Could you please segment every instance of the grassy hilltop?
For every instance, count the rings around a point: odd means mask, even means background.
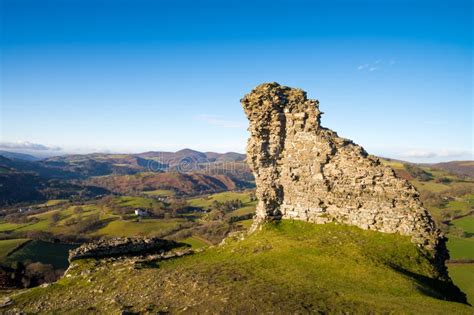
[[[45,288],[35,288],[13,296],[14,303],[9,306],[10,310],[20,309],[27,312],[56,312],[69,313],[94,312],[111,313],[123,311],[153,313],[164,311],[193,313],[206,311],[211,312],[251,313],[259,312],[294,313],[318,312],[383,313],[449,314],[471,314],[473,309],[460,303],[444,301],[446,297],[455,296],[456,290],[441,289],[433,278],[431,266],[410,241],[408,237],[361,230],[355,227],[335,225],[318,225],[284,220],[281,224],[267,224],[263,229],[241,241],[226,240],[226,244],[186,257],[160,262],[144,264],[127,261],[104,261],[85,260],[74,262],[65,278]]]

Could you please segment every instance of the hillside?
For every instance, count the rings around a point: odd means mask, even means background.
[[[108,176],[92,178],[86,182],[90,185],[101,187],[117,193],[146,192],[158,190],[171,190],[175,193],[181,195],[195,195],[207,193],[207,194],[225,191],[253,187],[252,183],[243,181],[224,175],[212,175],[197,173],[185,173],[171,172],[155,173],[150,172],[133,175],[123,176]]]
[[[28,154],[13,152],[2,150],[0,150],[0,156],[2,156],[9,159],[15,159],[29,161],[37,161],[41,159],[32,155]]]
[[[52,199],[77,199],[92,198],[99,195],[109,194],[110,192],[103,188],[84,185],[81,183],[74,183],[67,181],[63,181],[55,179],[46,179],[39,176],[34,173],[26,172],[10,172],[0,173],[0,207],[13,205],[26,202],[30,203],[35,202],[46,201]]]
[[[474,161],[450,161],[452,162],[447,162],[434,164],[430,165],[432,168],[444,170],[454,174],[471,177],[472,178],[474,178]]]
[[[245,155],[243,154],[232,152],[223,153],[209,152],[201,152],[194,150],[185,148],[176,152],[153,151],[137,154],[137,156],[144,158],[151,159],[173,167],[180,164],[181,161],[185,159],[192,162],[197,164],[202,163],[208,163],[228,161],[242,161],[245,159]]]
[[[66,181],[61,179],[47,179],[30,172],[19,172],[14,169],[5,167],[2,178],[23,179],[17,182],[9,180],[3,189],[8,188],[8,197],[24,193],[48,193],[35,198],[39,200],[78,197],[71,200],[51,200],[42,205],[31,206],[32,212],[16,213],[0,219],[0,232],[5,240],[0,242],[10,256],[1,263],[12,263],[17,259],[26,262],[30,260],[52,265],[56,268],[57,261],[64,265],[69,244],[54,244],[49,242],[55,240],[68,243],[93,239],[98,237],[131,236],[157,236],[184,242],[196,248],[204,248],[218,243],[230,232],[249,228],[252,222],[251,217],[255,212],[256,200],[253,191],[235,192],[219,192],[246,187],[249,181],[240,179],[242,175],[249,176],[248,167],[238,176],[234,176],[239,170],[222,175],[218,168],[206,173],[148,172],[126,175],[110,175],[93,177],[83,180]],[[408,180],[420,191],[422,201],[432,214],[438,225],[449,238],[447,245],[450,252],[449,273],[453,280],[468,296],[471,304],[474,298],[474,289],[472,285],[474,251],[473,240],[474,181],[468,177],[454,174],[431,165],[418,165],[401,161],[383,159],[382,163],[391,166],[399,176]],[[106,187],[123,196],[108,196],[96,199],[90,199],[83,188],[88,187]],[[152,213],[151,217],[139,219],[132,213],[135,208],[146,209]],[[26,238],[36,240],[17,251],[10,245],[16,242],[23,242]],[[56,258],[52,263],[45,253],[45,249]],[[243,162],[239,161],[231,165],[246,167]],[[82,157],[76,156],[65,164]],[[4,163],[10,163],[10,159],[3,158]],[[185,154],[197,154],[186,150]],[[10,209],[17,212],[16,206]],[[218,159],[225,159],[224,154]]]
[[[98,153],[82,155],[69,155],[52,157],[41,160],[36,160],[13,153],[5,151],[0,152],[0,206],[18,203],[28,203],[51,199],[77,197],[81,190],[95,190],[86,186],[93,184],[102,187],[108,187],[112,191],[120,193],[127,193],[141,191],[150,191],[162,189],[170,189],[181,195],[192,195],[206,193],[212,193],[252,186],[253,177],[244,161],[245,155],[230,152],[222,154],[211,152],[204,153],[188,149],[184,149],[177,152],[150,152],[139,154],[106,154]],[[176,172],[184,174],[199,173],[206,173],[201,175],[181,175]],[[103,189],[99,189],[101,194],[106,193]],[[95,195],[91,192],[82,195]],[[64,187],[64,191],[60,191],[59,187]]]
[[[130,236],[157,236],[189,241],[193,244],[196,236],[206,244],[212,243],[217,244],[232,230],[242,230],[241,224],[248,225],[251,217],[255,211],[256,202],[252,200],[250,191],[234,192],[225,192],[187,199],[175,199],[173,192],[165,190],[158,190],[142,197],[122,196],[108,196],[83,202],[69,202],[65,200],[51,200],[47,203],[38,205],[23,213],[16,212],[0,218],[0,239],[14,239],[31,238],[49,241],[56,240],[61,240],[65,242],[78,242],[99,237]],[[151,215],[140,219],[133,213],[136,208],[144,209]],[[209,214],[218,212],[214,217]]]
[[[176,152],[153,151],[136,154],[105,154],[99,153],[79,155],[68,155],[48,158],[41,162],[42,165],[53,168],[57,168],[69,171],[85,177],[94,176],[99,176],[115,174],[135,174],[140,172],[176,170],[184,172],[201,170],[205,165],[227,161],[242,162],[246,155],[231,152],[220,154],[222,153],[209,152],[205,153],[189,149],[184,149]]]
[[[223,153],[207,152],[205,153],[189,149],[184,149],[176,152],[170,152],[154,151],[136,154],[108,154],[98,153],[78,155],[79,154],[57,156],[38,160],[31,156],[5,151],[0,151],[0,167],[5,167],[25,172],[34,172],[43,177],[50,178],[85,178],[93,176],[116,175],[125,175],[134,174],[142,172],[164,170],[177,170],[182,172],[195,171],[201,170],[211,164],[215,164],[229,162],[244,162],[245,155],[233,152]]]
[[[44,288],[36,288],[11,296],[11,304],[6,308],[11,311],[61,313],[99,312],[104,313],[134,312],[153,313],[161,312],[262,313],[268,312],[285,313],[369,313],[470,314],[473,310],[465,305],[444,299],[463,299],[455,287],[443,286],[432,278],[433,269],[407,237],[362,230],[355,227],[332,225],[317,225],[301,222],[282,221],[279,225],[267,224],[264,229],[241,241],[226,241],[225,245],[207,249],[200,253],[176,259],[143,263],[130,260],[82,260],[74,262],[63,279]]]

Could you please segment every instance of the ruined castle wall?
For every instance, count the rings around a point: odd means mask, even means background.
[[[302,220],[317,223],[337,222],[388,233],[398,233],[411,236],[414,243],[431,252],[440,269],[444,268],[444,260],[448,257],[444,238],[436,227],[430,215],[419,200],[417,190],[405,180],[397,177],[392,169],[381,164],[377,158],[368,155],[363,148],[339,136],[331,130],[321,127],[319,105],[318,101],[307,99],[305,91],[281,86],[276,83],[262,84],[245,96],[241,101],[250,123],[249,127],[250,135],[247,147],[247,159],[256,179],[258,204],[256,218],[256,224],[263,221],[284,218]]]

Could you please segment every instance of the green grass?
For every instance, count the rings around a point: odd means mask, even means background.
[[[237,223],[247,230],[250,228],[253,223],[253,219],[250,219],[246,220],[240,221]]]
[[[0,232],[11,231],[19,232],[36,231],[49,231],[49,228],[52,221],[52,216],[56,213],[61,213],[60,210],[53,210],[45,212],[39,214],[27,216],[31,219],[35,218],[39,220],[38,222],[31,222],[27,223],[19,224],[4,222],[0,223]]]
[[[54,200],[49,200],[44,204],[47,206],[54,206],[68,202],[66,201],[68,200],[60,199],[56,199]]]
[[[51,199],[44,203],[38,205],[38,207],[50,207],[59,205],[65,203],[69,202],[68,201],[64,199]]]
[[[53,222],[49,219],[44,219],[32,224],[26,224],[23,226],[17,229],[16,231],[20,232],[35,231],[48,231],[49,226],[50,222]]]
[[[438,183],[434,181],[430,181],[424,182],[417,180],[411,180],[410,182],[420,191],[426,190],[425,191],[437,192],[441,192],[450,188],[449,184]]]
[[[21,245],[28,241],[28,239],[14,239],[10,240],[0,240],[0,260],[2,260],[10,253]]]
[[[24,263],[28,261],[35,262],[40,262],[46,264],[50,264],[57,268],[66,268],[68,265],[67,259],[69,250],[76,247],[75,245],[59,244],[35,240],[30,242],[18,250],[14,252],[9,256],[5,260],[6,263],[11,263],[17,261],[23,262]]]
[[[24,226],[26,225],[24,224],[19,224],[11,223],[3,221],[0,224],[0,232],[11,231],[15,230]]]
[[[145,191],[143,192],[145,195],[154,196],[171,197],[175,195],[174,191],[170,190],[166,190],[160,189],[161,190]]]
[[[189,245],[193,248],[198,249],[196,248],[201,248],[209,246],[209,244],[203,240],[197,237],[189,237],[187,238],[179,241]]]
[[[474,264],[449,264],[449,273],[455,284],[459,286],[463,292],[467,294],[468,300],[471,304],[474,304]]]
[[[432,268],[429,262],[410,241],[408,237],[362,230],[354,227],[330,224],[318,225],[302,222],[283,221],[279,226],[270,224],[242,241],[228,240],[225,245],[209,248],[198,254],[161,262],[156,265],[134,267],[127,263],[84,260],[76,262],[68,276],[46,288],[36,288],[11,296],[15,303],[3,310],[15,308],[27,313],[65,313],[76,312],[119,313],[127,305],[126,311],[153,313],[163,312],[178,313],[274,313],[281,314],[296,313],[365,314],[369,313],[420,314],[472,314],[473,309],[465,305],[444,300],[448,291],[439,287],[441,283],[432,279]]]
[[[384,159],[380,159],[380,160],[383,165],[390,166],[391,168],[398,169],[404,169],[404,164],[400,162],[396,161],[389,161]]]
[[[256,206],[257,202],[255,201],[253,202],[249,202],[243,207],[231,212],[231,216],[239,216],[248,214],[255,213],[256,209]]]
[[[111,222],[104,227],[93,233],[94,235],[103,236],[122,236],[126,237],[131,236],[150,236],[161,235],[165,233],[169,232],[178,227],[180,223],[184,223],[185,221],[181,219],[143,219],[138,222],[134,220],[116,220]]]
[[[458,228],[459,228],[465,231],[465,232],[474,234],[474,216],[468,216],[460,219],[453,220],[451,223]]]
[[[241,201],[243,205],[242,207],[231,212],[226,215],[227,217],[246,215],[246,214],[255,213],[257,201],[250,201],[250,192],[223,192],[204,197],[199,198],[195,198],[188,200],[188,204],[192,206],[208,210],[212,209],[212,205],[214,201],[223,202],[237,199]]]
[[[447,244],[449,250],[451,259],[474,259],[474,238],[462,238],[451,236],[450,235]]]
[[[428,207],[429,211],[433,216],[435,218],[439,221],[441,221],[443,217],[442,214],[447,213],[456,214],[456,216],[468,214],[470,211],[474,210],[474,199],[472,193],[464,196],[455,198],[457,200],[447,202],[444,206],[432,206]]]
[[[214,201],[222,202],[239,199],[245,204],[250,202],[250,194],[247,192],[224,192],[215,194],[205,197],[189,199],[188,201],[189,205],[205,209],[210,209]]]
[[[156,205],[160,204],[159,202],[151,198],[140,197],[125,196],[116,198],[116,201],[117,205],[122,206],[126,206],[138,208],[143,208],[148,209]]]
[[[73,218],[80,221],[97,214],[99,219],[104,222],[104,227],[98,230],[85,233],[90,236],[127,236],[150,235],[162,235],[179,227],[179,224],[186,222],[186,219],[158,219],[146,218],[139,221],[133,220],[122,220],[119,215],[114,214],[109,208],[95,204],[74,205],[72,206],[68,204],[63,207],[38,214],[29,216],[30,220],[35,219],[39,221],[22,224],[13,224],[5,222],[0,222],[0,232],[11,231],[15,233],[22,233],[34,231],[48,232],[57,235],[69,235],[76,232],[75,225],[70,223]],[[123,196],[115,199],[116,205],[140,208],[148,208],[161,203],[150,198]],[[52,216],[59,215],[59,220],[55,223]],[[82,212],[76,213],[76,207],[82,207]]]
[[[458,200],[448,202],[446,207],[455,210],[460,210],[463,214],[468,212],[474,210],[474,195],[470,194],[467,195],[462,197],[463,198],[458,198]]]

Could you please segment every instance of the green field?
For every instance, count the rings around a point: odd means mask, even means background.
[[[236,200],[236,199],[240,200],[245,204],[250,202],[250,193],[246,192],[222,192],[224,193],[219,193],[204,197],[198,198],[193,198],[188,200],[189,205],[205,209],[211,209],[213,201],[223,202],[227,201]]]
[[[14,239],[10,240],[0,240],[0,260],[2,260],[9,254],[14,250],[18,248],[21,245],[28,241],[28,239]]]
[[[298,314],[302,313],[357,314],[472,314],[472,308],[459,303],[446,301],[446,297],[457,296],[454,289],[433,280],[431,264],[411,242],[409,237],[361,230],[355,227],[334,224],[318,225],[302,222],[283,221],[279,224],[268,224],[261,230],[241,241],[228,240],[225,245],[210,248],[200,253],[162,262],[147,267],[134,268],[125,262],[112,264],[104,261],[99,264],[92,260],[77,261],[69,276],[46,288],[35,288],[12,296],[14,303],[6,309],[16,307],[27,313],[35,313],[41,310],[50,313],[90,312],[103,313],[117,313],[123,305],[129,305],[126,311],[133,312],[159,313],[164,311],[172,313],[202,313],[206,311],[213,313],[259,313]],[[120,297],[120,304],[107,302],[116,296]],[[85,276],[83,270],[91,270]]]
[[[116,203],[120,206],[125,206],[139,208],[148,209],[160,204],[159,202],[151,198],[137,197],[123,196],[125,197],[120,197],[116,198]]]
[[[5,263],[11,263],[17,261],[23,262],[24,263],[29,261],[34,262],[40,262],[46,264],[50,264],[57,268],[67,268],[68,264],[67,257],[68,259],[68,251],[78,246],[74,245],[60,244],[41,241],[32,241],[27,244],[18,250],[14,252],[5,259]]]
[[[427,190],[425,191],[437,192],[441,192],[450,188],[449,184],[438,183],[434,181],[428,181],[424,182],[417,180],[411,180],[410,182],[420,191]]]
[[[50,219],[48,218],[44,218],[46,219],[42,219],[36,223],[30,224],[26,224],[23,226],[15,230],[18,232],[37,231],[47,231],[50,223]]]
[[[469,215],[458,219],[452,220],[450,224],[448,236],[448,241],[447,245],[450,252],[451,259],[474,259],[474,215]],[[446,206],[442,211],[449,211],[453,213],[455,212],[462,215],[470,212],[473,208],[473,195],[470,194],[465,196],[456,198],[457,200],[448,202]],[[474,272],[470,278],[474,283]],[[464,232],[464,237],[462,237],[462,232]]]
[[[474,264],[448,264],[449,273],[453,280],[456,285],[461,288],[462,291],[468,295],[468,301],[472,304],[474,304]]]
[[[251,201],[250,194],[249,192],[223,192],[204,197],[198,198],[189,199],[188,202],[189,205],[207,210],[211,210],[213,205],[213,201],[224,202],[234,200],[240,200],[244,206],[226,214],[226,217],[232,217],[245,215],[250,214],[255,212],[257,201]]]
[[[249,219],[247,220],[240,221],[237,223],[243,227],[243,228],[248,229],[250,228],[253,223],[253,219]]]
[[[391,161],[384,159],[380,159],[381,163],[384,165],[389,166],[394,169],[404,169],[404,164],[398,161],[390,160]]]
[[[119,220],[120,216],[113,213],[106,207],[93,204],[74,205],[64,204],[58,208],[38,214],[27,216],[31,220],[38,220],[22,224],[11,223],[0,220],[0,232],[12,231],[16,233],[35,231],[49,232],[55,234],[69,234],[74,233],[74,225],[70,225],[71,220],[75,219],[79,221],[86,220],[93,215],[98,216],[99,220],[106,222],[114,220]],[[149,234],[154,224],[156,229],[162,229],[168,227],[171,223],[161,220],[141,222],[130,221],[126,223],[112,222],[112,225],[108,226],[99,234],[106,235],[109,230],[113,236],[119,235],[137,235],[140,228],[144,228],[144,234]],[[114,201],[118,207],[150,208],[161,203],[150,198],[125,196],[123,197],[117,197]],[[54,216],[60,216],[57,221],[52,220]],[[79,206],[82,210],[79,212],[75,211]],[[93,230],[88,234],[97,235]]]
[[[248,214],[255,213],[257,201],[252,201],[254,202],[249,202],[245,204],[245,206],[234,211],[232,211],[231,216],[239,216]]]
[[[465,215],[469,213],[474,210],[474,200],[472,194],[468,194],[468,195],[456,197],[456,200],[447,202],[442,205],[433,206],[433,205],[427,207],[432,215],[437,221],[441,221],[445,219],[445,216],[449,214],[449,215],[453,217],[458,216]]]
[[[452,224],[458,228],[462,229],[464,232],[474,234],[474,216],[468,216],[460,219],[453,220],[452,223]]]
[[[12,231],[25,226],[24,224],[19,224],[6,222],[4,221],[0,221],[0,232],[11,231]]]
[[[474,259],[474,238],[460,238],[452,236],[449,236],[447,246],[450,252],[451,259]]]
[[[196,237],[189,237],[187,238],[179,241],[191,246],[191,247],[196,249],[199,248],[203,248],[209,246],[209,244],[200,238]]]
[[[174,191],[170,190],[164,190],[162,189],[160,190],[146,191],[142,192],[146,195],[153,196],[170,197],[174,196],[175,195]]]
[[[57,199],[55,200],[49,200],[43,205],[48,206],[56,206],[62,204],[67,203],[67,200],[61,199]]]
[[[140,221],[132,220],[116,220],[111,222],[104,227],[95,232],[94,235],[101,236],[121,236],[125,237],[134,236],[153,236],[162,235],[170,232],[179,227],[180,224],[186,222],[185,220],[181,219],[141,219]]]

